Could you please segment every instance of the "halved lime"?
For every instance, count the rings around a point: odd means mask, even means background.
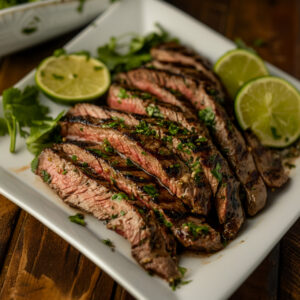
[[[43,92],[53,100],[66,104],[71,104],[75,102],[79,102],[90,101],[98,98],[106,92],[110,84],[110,74],[106,66],[100,61],[93,58],[89,58],[85,55],[62,55],[57,57],[53,56],[45,59],[39,66],[36,72],[35,77],[36,83]]]
[[[280,78],[272,76],[264,76],[248,82],[241,88],[236,97],[235,104],[235,110],[236,116],[241,127],[245,130],[251,128],[254,133],[259,137],[263,145],[275,147],[284,147],[294,142],[300,135],[300,94],[296,88],[286,81]]]
[[[227,52],[220,58],[218,60],[214,66],[214,70],[218,75],[225,86],[230,96],[234,98],[237,92],[242,85],[251,79],[263,76],[269,74],[262,59],[258,56],[246,50],[242,49],[236,49]]]

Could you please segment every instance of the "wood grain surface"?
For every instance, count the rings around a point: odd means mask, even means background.
[[[106,274],[71,246],[31,216],[0,195],[0,299],[34,300],[47,299],[55,300],[59,299],[103,299],[128,300],[134,298]],[[256,39],[262,39],[263,45],[256,49],[262,57],[296,77],[300,78],[300,0],[254,0],[250,1],[234,0],[169,0],[169,2],[228,37],[232,39],[241,38],[248,44],[254,46]],[[231,300],[246,299],[300,299],[300,219],[281,240],[263,262],[245,282],[232,296]],[[59,48],[78,33],[74,32],[64,36],[30,49],[3,58],[0,62],[0,92],[14,84],[30,71],[45,57],[50,56],[54,49]],[[195,37],[201,39],[205,42],[205,37]]]

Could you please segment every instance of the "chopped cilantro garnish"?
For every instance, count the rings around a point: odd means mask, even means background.
[[[98,149],[88,148],[87,150],[92,152],[98,156],[103,157],[101,158],[107,159],[110,157],[102,151]]]
[[[84,5],[86,0],[79,0],[79,6],[77,7],[77,11],[81,13],[82,12],[83,12]]]
[[[198,225],[193,222],[189,222],[182,224],[182,228],[183,228],[187,227],[189,232],[193,235],[194,238],[196,238],[200,235],[198,234],[203,234],[205,235],[209,233],[209,227],[205,225]]]
[[[133,162],[129,159],[127,157],[126,161],[126,165],[129,166],[134,166]]]
[[[201,137],[197,138],[195,142],[198,143],[208,142],[207,141],[209,140],[205,137]]]
[[[103,128],[117,128],[119,127],[124,128],[125,126],[124,119],[115,117],[113,117],[113,121],[111,121],[107,123],[102,125]]]
[[[184,276],[187,271],[187,268],[179,266],[178,265],[178,269],[182,276]]]
[[[154,210],[156,216],[160,222],[161,223],[165,225],[166,227],[170,228],[174,225],[171,222],[167,221],[162,213],[158,210]]]
[[[127,200],[129,199],[127,195],[124,193],[120,192],[120,193],[115,194],[112,196],[112,200],[120,201],[123,200]]]
[[[179,279],[175,280],[171,283],[170,284],[171,287],[173,291],[174,291],[179,288],[183,285],[190,284],[188,283],[192,282],[192,280],[188,280],[184,281],[182,279]]]
[[[170,123],[168,130],[169,133],[174,136],[174,135],[178,135],[176,134],[178,133],[180,129],[176,124],[172,123]]]
[[[25,34],[27,34],[28,35],[33,33],[37,31],[38,29],[38,27],[37,26],[34,26],[30,27],[26,27],[22,29],[22,33]]]
[[[130,98],[130,96],[126,91],[124,88],[121,88],[119,89],[118,98],[123,99]]]
[[[147,185],[143,186],[143,188],[144,192],[153,197],[154,198],[158,197],[159,195],[159,194],[156,188],[154,187],[156,186],[154,186],[150,184],[151,185]]]
[[[42,170],[41,173],[42,173],[42,177],[44,182],[49,183],[51,182],[51,176],[50,175],[46,170]]]
[[[94,66],[94,70],[97,71],[104,69],[103,68],[103,66]]]
[[[76,155],[72,155],[71,158],[75,163],[78,159]]]
[[[158,107],[152,104],[150,104],[146,109],[146,111],[148,115],[148,116],[153,117],[151,116],[155,117],[158,117],[163,118],[163,116],[160,111]]]
[[[293,164],[286,162],[285,165],[286,166],[290,169],[297,167]]]
[[[65,77],[64,76],[53,73],[52,76],[54,79],[59,80],[64,80]]]
[[[115,246],[111,240],[109,239],[104,239],[103,238],[102,243],[111,248],[112,251],[115,251]]]
[[[107,139],[105,139],[104,142],[104,147],[105,145],[104,150],[108,153],[114,153],[114,149],[113,148]]]
[[[138,125],[136,127],[136,133],[140,133],[147,136],[156,135],[156,131],[147,124],[145,120],[141,120],[143,121],[140,121]]]
[[[277,129],[274,127],[269,128],[271,129],[271,131],[272,135],[275,140],[281,139],[282,136],[278,134]]]
[[[221,171],[220,173],[221,167],[222,166],[218,163],[217,163],[215,168],[211,171],[212,175],[219,181],[217,182],[221,182],[222,180],[222,176],[223,178]]]
[[[209,107],[210,108],[206,108],[199,111],[198,114],[199,118],[204,122],[206,126],[211,127],[209,128],[214,129],[215,123],[215,115],[211,108]]]
[[[84,215],[79,213],[77,213],[77,214],[73,216],[69,216],[69,220],[74,223],[84,226],[86,225],[86,224],[84,220]]]

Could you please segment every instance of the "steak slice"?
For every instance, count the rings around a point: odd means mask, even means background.
[[[117,77],[131,87],[135,87],[147,92],[154,93],[161,101],[165,101],[164,95],[157,92],[156,85],[177,91],[183,95],[193,104],[196,109],[200,110],[200,115],[209,126],[212,135],[231,165],[242,184],[246,192],[246,205],[248,214],[252,216],[262,209],[265,205],[267,197],[267,192],[264,183],[257,170],[252,156],[248,150],[243,137],[231,121],[225,110],[206,90],[206,82],[201,82],[185,77],[159,70],[153,70],[141,68],[124,73],[117,74]]]
[[[185,129],[177,123],[171,122],[158,118],[143,117],[124,113],[114,110],[89,104],[78,104],[68,112],[74,115],[92,116],[102,119],[112,118],[118,118],[130,126],[135,126],[138,130],[157,135],[162,139],[166,139],[175,152],[189,165],[192,171],[192,176],[197,181],[202,181],[202,176],[205,175],[209,182],[215,197],[215,203],[220,223],[225,225],[223,235],[228,239],[233,238],[239,230],[244,221],[244,215],[239,196],[239,183],[233,175],[226,161],[218,151],[210,140],[204,136],[199,135],[198,130],[199,124],[187,119],[186,121],[193,130],[192,132]],[[162,111],[168,116],[174,116],[177,121],[177,112],[184,117],[183,112],[173,111],[169,108]],[[129,98],[124,98],[122,100],[125,105],[127,100],[130,101],[135,100],[143,103],[142,99],[137,98],[136,93],[134,98],[131,97],[131,92],[127,91]],[[110,99],[114,99],[110,90],[108,102],[111,103]],[[222,174],[222,179],[216,176]],[[117,85],[111,88],[116,89]],[[159,108],[160,104],[156,103]],[[114,91],[118,94],[118,90]],[[118,102],[114,100],[112,103]],[[218,174],[215,173],[219,169]]]
[[[60,122],[61,126],[61,132],[67,139],[99,143],[105,141],[108,147],[112,147],[133,161],[150,174],[157,177],[163,185],[190,207],[193,212],[201,214],[209,201],[211,197],[211,192],[207,194],[207,190],[197,186],[192,178],[188,168],[168,147],[168,145],[157,138],[153,136],[147,136],[137,133],[134,128],[130,128],[123,123],[116,120],[102,120],[89,117],[75,117],[69,116]],[[178,165],[178,169],[173,167]]]
[[[254,133],[248,131],[244,134],[249,145],[258,170],[267,186],[274,188],[278,188],[284,185],[288,180],[288,176],[284,169],[282,161],[281,156],[273,150],[262,145],[259,140]]]
[[[153,60],[147,64],[146,65],[147,68],[150,68],[168,71],[175,74],[187,76],[191,77],[194,79],[202,81],[209,81],[210,83],[215,85],[215,82],[213,81],[209,78],[203,72],[198,70],[191,66],[178,63],[171,63],[157,60]]]
[[[176,263],[169,253],[164,237],[160,232],[159,226],[155,220],[152,211],[148,212],[144,215],[140,213],[137,206],[128,200],[128,195],[121,193],[116,189],[112,189],[106,181],[97,179],[87,175],[80,167],[75,165],[57,151],[47,148],[40,154],[38,166],[36,173],[58,194],[63,201],[70,205],[81,209],[93,215],[100,220],[107,221],[107,227],[115,231],[127,239],[131,244],[132,250],[132,254],[139,264],[147,270],[151,271],[171,282],[181,277]]]
[[[202,78],[204,76],[215,84],[222,97],[223,97],[223,89],[217,76],[211,71],[210,66],[207,60],[202,57],[192,50],[178,43],[174,42],[167,42],[169,43],[164,43],[154,47],[151,50],[151,56],[156,60],[162,63],[167,63],[178,64],[184,66],[188,66],[192,67],[201,73]]]
[[[55,148],[63,152],[71,158],[76,156],[76,161],[92,169],[95,173],[113,184],[119,189],[123,191],[133,199],[137,199],[148,208],[153,210],[161,222],[168,227],[176,238],[184,247],[195,250],[210,252],[219,250],[223,247],[221,241],[220,234],[205,222],[205,218],[192,218],[188,213],[181,200],[172,195],[164,188],[151,176],[144,172],[130,161],[125,159],[115,152],[107,152],[105,144],[93,145],[85,144],[63,143],[55,146]],[[200,233],[190,232],[191,226],[197,228]],[[185,225],[190,223],[190,227]]]

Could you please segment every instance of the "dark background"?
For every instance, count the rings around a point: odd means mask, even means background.
[[[133,299],[127,292],[96,266],[71,246],[32,217],[12,203],[0,195],[0,299],[29,299],[33,300],[50,299],[104,299]],[[261,39],[264,45],[255,48],[259,54],[268,61],[300,79],[300,1],[294,0],[253,0],[249,1],[231,0],[169,0],[168,2],[176,6],[231,39],[241,38],[252,47],[257,39]],[[275,247],[265,260],[230,299],[300,299],[300,221],[298,221],[279,243]],[[78,32],[73,32],[57,39],[36,47],[3,58],[0,62],[0,94],[6,88],[14,84],[38,64],[43,58],[52,54],[53,50],[62,46]],[[230,276],[230,270],[224,270],[225,276]]]

